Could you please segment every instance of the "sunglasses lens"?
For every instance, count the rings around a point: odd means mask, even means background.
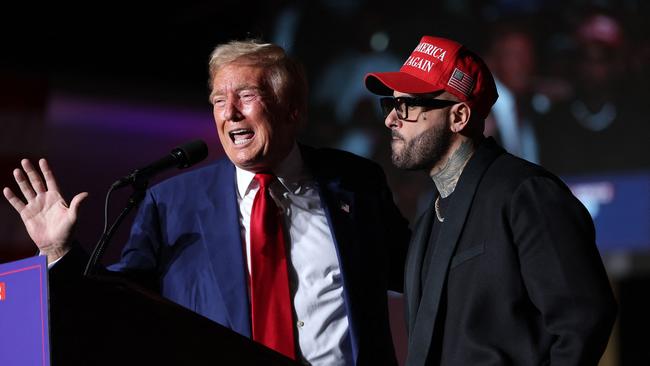
[[[388,97],[384,97],[386,98],[380,98],[380,103],[384,117],[387,117],[395,107],[395,102],[394,98]]]
[[[380,103],[384,117],[385,118],[391,113],[394,108],[397,114],[398,118],[402,119],[406,118],[406,104],[401,98],[385,97],[380,99]]]
[[[406,99],[402,97],[394,98],[395,109],[398,117],[398,118],[402,119],[406,119],[407,117],[407,106]]]

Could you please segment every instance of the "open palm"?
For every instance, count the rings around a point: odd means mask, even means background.
[[[15,169],[13,173],[16,181],[25,199],[26,203],[22,200],[9,188],[4,188],[3,192],[6,198],[20,215],[30,237],[42,252],[48,255],[48,260],[55,260],[67,252],[73,228],[77,220],[78,207],[81,201],[87,197],[87,193],[80,193],[73,198],[68,206],[60,193],[54,176],[45,159],[38,161],[45,183],[29,160],[23,159],[21,163],[23,170]]]

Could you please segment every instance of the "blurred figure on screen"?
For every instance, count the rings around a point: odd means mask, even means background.
[[[528,161],[539,163],[538,143],[535,128],[540,116],[533,107],[532,100],[534,93],[533,85],[536,71],[536,56],[535,42],[532,36],[523,25],[512,23],[503,23],[494,25],[489,39],[485,61],[493,73],[499,97],[486,121],[486,135],[494,137],[509,152]]]
[[[539,128],[540,148],[540,158],[542,165],[563,175],[623,171],[650,168],[650,157],[647,146],[650,129],[647,114],[641,112],[650,95],[647,86],[633,79],[633,75],[628,73],[628,50],[634,46],[628,44],[621,22],[612,16],[601,12],[585,15],[574,30],[573,37],[575,44],[567,78],[573,85],[574,92],[572,97],[554,107]]]

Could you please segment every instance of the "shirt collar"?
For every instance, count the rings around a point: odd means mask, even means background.
[[[298,146],[295,142],[289,154],[280,163],[276,169],[274,169],[274,173],[278,178],[283,188],[290,192],[297,193],[300,189],[304,180],[309,177],[304,166],[304,163]],[[236,176],[237,188],[240,198],[243,198],[253,186],[255,173],[240,168],[236,166]]]

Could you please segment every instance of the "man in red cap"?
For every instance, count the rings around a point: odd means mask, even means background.
[[[425,36],[398,72],[370,73],[364,81],[369,91],[380,95],[386,125],[391,131],[392,162],[400,168],[427,171],[437,190],[428,210],[418,219],[407,258],[405,274],[405,293],[409,340],[407,365],[596,365],[605,348],[615,319],[616,305],[596,244],[593,223],[587,212],[562,181],[544,169],[507,153],[491,139],[483,136],[484,121],[497,97],[494,80],[484,61],[460,44],[447,39]]]

